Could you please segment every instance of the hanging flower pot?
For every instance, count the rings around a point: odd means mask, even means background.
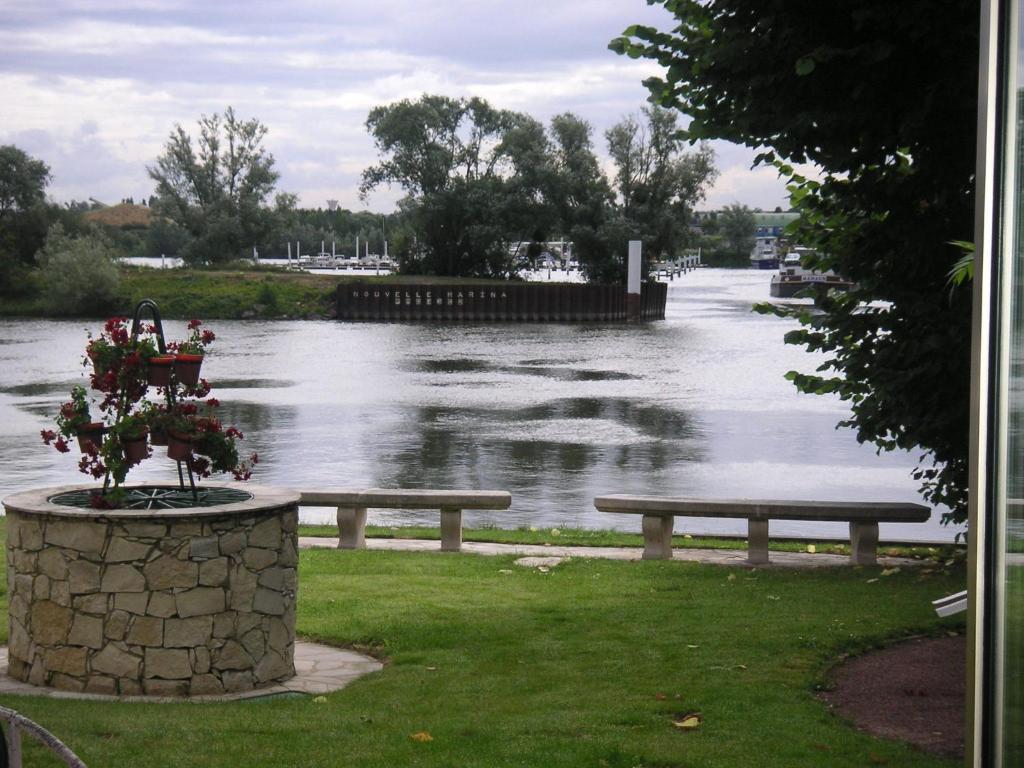
[[[147,381],[150,386],[166,387],[170,384],[171,370],[175,363],[175,357],[172,355],[158,355],[148,359],[147,370]]]
[[[178,381],[182,384],[190,386],[198,384],[200,371],[203,360],[203,355],[193,354],[179,353],[175,355],[174,366],[174,370]]]
[[[189,435],[178,433],[172,430],[167,433],[168,440],[167,445],[168,449],[167,454],[170,459],[177,461],[183,461],[189,458],[192,452],[192,441]]]
[[[82,453],[87,453],[91,444],[97,451],[101,447],[105,430],[105,426],[103,422],[92,422],[81,425],[79,428],[76,435],[80,449]]]
[[[147,457],[148,452],[146,435],[144,432],[140,438],[132,439],[122,438],[122,444],[124,451],[125,460],[131,465],[137,464]]]
[[[151,430],[150,435],[150,443],[154,446],[168,446],[168,434],[165,428],[161,426],[154,425]]]

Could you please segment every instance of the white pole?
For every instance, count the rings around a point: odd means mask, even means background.
[[[291,245],[290,240],[287,244],[287,260],[289,265],[291,264],[292,254]]]
[[[640,241],[629,241],[628,264],[627,294],[640,294],[642,242]]]
[[[634,322],[640,320],[641,316],[641,265],[642,245],[641,241],[629,241],[628,255],[627,288],[626,304],[627,312],[627,319]]]
[[[336,245],[335,241],[332,240],[332,257],[336,257]]]

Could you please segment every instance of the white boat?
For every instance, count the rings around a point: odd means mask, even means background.
[[[751,266],[760,269],[775,269],[779,267],[779,256],[777,248],[777,238],[774,236],[759,236],[756,240],[750,255]]]
[[[777,298],[788,298],[797,296],[812,286],[822,286],[826,289],[849,290],[853,283],[829,270],[823,272],[803,267],[803,259],[814,254],[811,249],[795,245],[784,258],[777,274],[772,277],[770,288],[770,296]]]

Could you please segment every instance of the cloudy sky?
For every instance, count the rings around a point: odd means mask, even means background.
[[[642,79],[658,71],[654,64],[621,58],[606,49],[608,41],[634,22],[667,27],[670,19],[661,7],[651,8],[642,0],[399,0],[292,0],[276,2],[213,0],[0,0],[0,90],[4,100],[0,144],[12,143],[48,163],[52,171],[51,197],[61,201],[94,197],[105,202],[148,196],[154,188],[144,168],[155,160],[175,122],[192,130],[198,117],[233,106],[240,117],[257,117],[270,129],[266,141],[281,174],[279,190],[297,193],[303,206],[323,206],[331,198],[352,209],[389,210],[400,192],[382,189],[363,204],[356,195],[360,172],[377,158],[364,124],[371,107],[427,93],[484,97],[497,107],[523,111],[545,121],[563,111],[573,111],[593,124],[599,154],[604,155],[603,131],[646,103]],[[706,208],[737,202],[766,209],[787,205],[783,186],[771,169],[750,170],[752,151],[716,142],[721,177],[707,199]]]

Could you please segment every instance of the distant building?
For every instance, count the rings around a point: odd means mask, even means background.
[[[755,212],[754,215],[756,226],[756,236],[760,238],[768,236],[777,238],[783,236],[785,229],[788,225],[799,217],[798,212],[788,211],[786,212]]]

